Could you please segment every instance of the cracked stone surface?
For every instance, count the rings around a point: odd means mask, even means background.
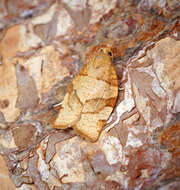
[[[14,1],[1,0],[0,5],[0,141],[0,189],[9,190],[81,190],[105,190],[129,190],[133,189],[142,190],[156,189],[161,190],[174,190],[180,188],[180,98],[180,5],[178,0],[143,1],[121,0],[87,0],[83,1],[51,0]],[[117,73],[119,82],[119,93],[116,105],[98,140],[92,143],[76,135],[72,129],[60,130],[54,129],[51,124],[58,115],[60,105],[73,79],[81,70],[90,49],[101,44],[112,46],[113,60]]]

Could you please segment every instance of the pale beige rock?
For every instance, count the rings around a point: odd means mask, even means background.
[[[140,117],[138,112],[136,113],[128,118],[128,119],[123,120],[123,123],[127,125],[130,125],[137,121],[139,118]]]
[[[5,100],[8,102],[5,106],[0,106],[0,110],[4,115],[6,121],[11,122],[15,120],[19,115],[20,114],[20,110],[17,108],[16,107],[16,102],[18,95],[17,82],[15,66],[11,63],[3,63],[3,64],[0,68],[0,74],[1,78],[0,83],[0,102],[4,102]],[[2,103],[0,104],[2,105]]]
[[[13,136],[13,133],[10,131],[8,131],[4,134],[0,135],[0,145],[5,148],[10,149],[17,149],[18,148],[15,142],[15,140]]]
[[[11,179],[10,180],[8,168],[5,161],[4,160],[2,156],[0,156],[0,166],[1,164],[0,171],[0,189],[5,190],[14,190],[15,188],[15,186]]]
[[[16,188],[15,190],[38,190],[38,188],[34,185],[24,184],[21,186]]]
[[[60,13],[59,14],[57,25],[56,37],[57,36],[62,36],[66,34],[70,29],[71,31],[71,27],[72,29],[74,25],[72,20],[70,16],[66,10],[65,9],[61,9]]]
[[[3,38],[0,42],[0,51],[2,58],[2,64],[0,68],[0,74],[1,78],[0,83],[0,101],[1,103],[0,110],[4,115],[6,121],[11,122],[15,120],[20,114],[20,110],[16,107],[16,103],[18,96],[17,81],[15,65],[16,64],[18,63],[18,60],[15,58],[18,52],[22,52],[27,51],[32,48],[38,46],[39,42],[40,44],[40,39],[35,35],[34,35],[30,29],[27,29],[25,25],[16,25],[9,28],[8,28]],[[5,102],[6,101],[5,107],[3,102]]]
[[[104,14],[108,13],[111,10],[116,6],[117,0],[102,0],[104,1],[98,0],[90,0],[89,3],[89,4],[92,8],[91,11],[92,9],[92,14],[91,16],[90,23],[93,24],[99,21],[103,15]]]
[[[32,48],[38,47],[41,43],[41,39],[33,33],[32,27],[29,25],[30,26],[22,25],[15,25],[9,28],[8,28],[3,38],[0,43],[0,47],[1,55],[3,58],[3,62],[9,61],[14,57],[16,56],[17,52],[25,52],[31,49]]]
[[[62,80],[67,76],[69,76],[69,72],[67,68],[63,66],[61,61],[59,52],[52,46],[47,46],[41,49],[38,55],[33,56],[26,61],[21,62],[22,65],[27,69],[30,76],[32,76],[36,84],[37,89],[40,99],[42,99],[42,96],[48,94],[57,82]]]
[[[85,172],[83,166],[82,160],[82,156],[81,149],[79,145],[80,141],[79,137],[75,137],[71,139],[70,140],[61,142],[56,144],[55,146],[56,150],[56,153],[53,158],[51,162],[50,161],[50,166],[55,169],[57,173],[60,178],[62,177],[62,181],[63,183],[76,182],[84,182],[85,180]]]
[[[57,5],[55,2],[47,11],[40,15],[32,19],[31,22],[33,25],[41,24],[45,24],[51,21],[51,19],[52,19],[57,7]]]
[[[155,47],[152,52],[152,54],[156,61],[155,62],[155,70],[161,83],[161,84],[165,90],[170,91],[174,91],[180,88],[180,69],[179,65],[180,57],[180,41],[178,41],[172,38],[168,37],[164,39],[163,39],[157,43]]]
[[[44,155],[45,157],[44,151],[46,150],[47,146],[47,144],[42,141],[42,142],[38,148],[37,151],[38,157],[37,168],[41,175],[43,181],[45,181],[48,185],[51,190],[52,188],[53,190],[54,186],[61,187],[61,184],[58,178],[56,177],[58,176],[53,175],[52,170],[52,169],[49,164],[48,165],[45,161],[45,159]]]

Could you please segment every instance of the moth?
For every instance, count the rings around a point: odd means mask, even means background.
[[[109,117],[112,112],[115,105],[118,93],[118,79],[114,65],[112,63],[112,53],[110,48],[104,45],[100,45],[102,46],[97,46],[92,49],[87,56],[86,63],[83,67],[79,74],[73,79],[72,83],[69,87],[67,92],[61,105],[58,115],[53,124],[54,127],[60,129],[65,129],[71,127],[75,130],[77,134],[88,139],[93,142],[97,141],[100,134]]]

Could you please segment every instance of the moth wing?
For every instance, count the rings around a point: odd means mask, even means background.
[[[54,127],[56,128],[63,129],[67,128],[75,124],[80,118],[81,113],[83,106],[80,100],[77,95],[76,90],[73,90],[72,84],[69,88],[68,93],[66,93],[66,94],[63,101],[58,115],[54,123]]]
[[[88,139],[93,142],[95,142],[98,138],[101,131],[107,120],[105,119],[104,121],[104,118],[108,118],[111,113],[113,109],[112,107],[104,107],[100,112],[96,113],[89,113],[81,114],[81,118],[73,127],[74,130],[80,135]]]

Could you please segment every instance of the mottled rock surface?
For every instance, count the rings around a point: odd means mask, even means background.
[[[150,190],[154,189],[161,190],[173,190],[180,189],[180,19],[180,2],[176,0],[106,0],[102,1],[98,0],[34,0],[30,1],[22,0],[0,0],[0,7],[0,144],[0,189],[7,190],[11,189],[22,190],[102,190]],[[101,44],[111,46],[113,57],[113,64],[115,65],[119,81],[119,93],[116,105],[98,140],[92,143],[76,135],[72,129],[60,130],[52,128],[52,123],[57,117],[60,105],[73,79],[81,70],[90,49]]]

